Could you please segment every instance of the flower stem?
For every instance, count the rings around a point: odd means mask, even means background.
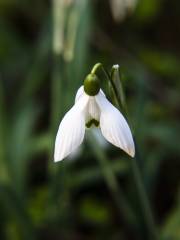
[[[59,0],[53,0],[52,5],[52,30],[53,28],[52,35],[52,60],[53,64],[51,82],[51,111],[50,128],[52,139],[54,139],[59,122],[59,119],[62,114],[62,108],[60,107],[60,103],[63,102],[63,85],[62,81],[63,75],[63,70],[65,65],[64,60],[62,55],[63,51],[64,26],[64,22],[65,12],[62,13],[61,11],[64,11],[64,5],[63,1]],[[54,167],[54,164],[52,160],[53,153],[51,150],[49,158],[49,166],[48,164],[49,170],[50,186],[52,197],[56,184],[57,172],[59,171],[59,167]],[[54,144],[51,140],[51,148],[53,151],[54,147]],[[62,167],[61,168],[63,172],[64,170],[64,163]]]
[[[133,159],[131,161],[132,173],[133,171],[134,178],[138,193],[142,208],[144,216],[145,221],[149,232],[150,239],[158,240],[158,237],[157,231],[154,219],[150,205],[145,188],[139,166],[138,167],[138,162],[140,162],[140,155],[138,150],[138,146],[136,143],[136,157]],[[124,93],[122,83],[121,86],[121,91],[119,95],[114,81],[110,77],[110,81],[114,90],[115,96],[117,100],[119,106],[121,106],[123,110],[126,114],[126,118],[128,119],[128,113],[127,106]],[[121,95],[122,93],[122,96],[119,96]],[[122,100],[123,98],[123,102]]]
[[[96,73],[98,69],[103,67],[102,64],[103,63],[96,63],[93,67],[91,71],[92,74],[95,74]]]
[[[117,209],[121,217],[123,217],[123,220],[125,224],[129,224],[132,226],[135,222],[136,224],[136,217],[132,209],[124,195],[124,193],[119,184],[117,180],[116,175],[113,170],[110,164],[109,163],[108,159],[105,154],[104,151],[99,148],[96,147],[98,143],[97,142],[96,138],[91,134],[91,137],[88,138],[88,141],[91,146],[93,151],[96,155],[98,160],[101,167],[102,173],[104,177],[104,179],[107,185],[117,207]]]
[[[137,189],[142,208],[144,217],[149,233],[150,239],[158,240],[158,235],[154,219],[150,205],[145,188],[141,174],[138,164],[139,160],[140,162],[140,157],[137,144],[136,145],[136,158],[131,160],[131,164],[135,182]],[[113,90],[118,104],[120,108],[122,108],[125,113],[127,118],[128,114],[127,106],[124,93],[122,83],[121,86],[121,91],[118,95],[118,90],[116,87],[115,83],[112,79],[111,76],[101,63],[96,63],[92,69],[91,73],[96,73],[98,69],[102,69],[108,81],[110,81]],[[110,173],[111,179],[112,181],[112,178],[114,183],[114,177],[112,172]],[[108,178],[109,173],[107,173],[106,178],[108,182],[109,180],[109,176]],[[105,165],[107,166],[107,162]]]
[[[99,68],[100,69],[101,69],[106,77],[108,81],[110,81],[111,84],[116,97],[118,100],[118,104],[120,108],[121,104],[121,100],[118,93],[115,85],[111,78],[111,77],[107,70],[103,67],[102,63],[98,63],[96,64],[95,64],[91,71],[91,73],[95,74]]]
[[[159,240],[158,235],[154,219],[150,205],[147,195],[142,179],[142,175],[139,168],[138,163],[140,159],[139,150],[138,152],[138,147],[136,144],[136,157],[133,159],[131,159],[131,164],[132,170],[134,177],[135,181],[139,196],[139,198],[142,208],[144,216],[145,222],[146,222],[150,237],[150,239],[152,239]]]

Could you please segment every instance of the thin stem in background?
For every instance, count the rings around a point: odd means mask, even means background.
[[[131,159],[131,164],[132,170],[134,177],[138,193],[142,208],[144,217],[149,233],[150,239],[158,239],[158,235],[154,218],[152,211],[147,195],[143,181],[138,162],[142,162],[140,160],[140,153],[138,147],[138,145],[135,140],[135,143],[136,155],[134,159]],[[120,94],[122,94],[122,97],[119,97],[117,90],[115,91],[114,92],[118,102],[119,102],[119,107],[120,105],[126,114],[126,117],[129,121],[128,116],[128,111],[125,96],[123,89],[122,82],[121,84],[121,90]],[[117,87],[116,86],[114,83],[116,80],[121,81],[121,79],[113,79],[113,73],[112,71],[110,79],[109,79],[112,84],[113,81],[113,89]],[[118,70],[114,69],[114,74],[116,70],[120,75],[119,71],[119,68],[116,69]],[[123,98],[123,102],[122,100]]]
[[[147,195],[143,182],[140,170],[137,162],[141,161],[139,160],[140,157],[137,144],[136,145],[136,158],[132,159],[131,160],[131,164],[134,177],[139,197],[142,207],[144,217],[147,227],[149,234],[151,240],[153,236],[154,240],[158,239],[158,236],[154,218]],[[118,79],[113,79],[113,73],[112,71],[111,76],[106,70],[101,63],[96,63],[91,72],[92,73],[96,73],[98,69],[101,69],[104,73],[107,79],[111,84],[118,104],[120,108],[122,108],[126,114],[126,118],[128,115],[128,111],[122,84],[121,85],[121,89],[120,93],[116,87],[115,80],[117,80]],[[119,68],[117,68],[117,69],[119,73]],[[120,95],[123,94],[122,96]]]
[[[90,143],[92,149],[96,155],[98,160],[100,164],[101,169],[106,183],[107,183],[108,189],[109,189],[114,200],[116,205],[119,212],[120,217],[124,220],[127,225],[134,225],[137,221],[136,222],[136,217],[132,209],[128,203],[128,201],[125,197],[124,193],[120,186],[118,182],[115,174],[105,154],[102,149],[98,148],[97,149],[97,144],[98,144],[94,136],[91,134],[92,135],[88,138],[88,142]]]
[[[55,131],[56,126],[57,128],[57,122],[60,116],[61,111],[60,107],[60,103],[62,99],[61,92],[62,94],[62,80],[61,82],[62,75],[63,63],[64,63],[62,55],[63,54],[64,40],[64,33],[65,11],[65,5],[63,0],[53,0],[52,5],[52,21],[53,19],[52,26],[52,59],[53,63],[52,74],[52,84],[51,105],[51,127],[53,134]]]
[[[136,155],[134,159],[131,159],[131,164],[132,170],[134,177],[135,181],[139,196],[139,198],[142,208],[147,227],[149,232],[150,238],[151,239],[159,239],[154,219],[150,205],[145,188],[142,180],[142,176],[138,163],[140,161],[140,156],[137,144],[136,145]]]
[[[89,141],[93,149],[98,157],[97,158],[99,161],[106,182],[114,200],[118,208],[120,215],[121,216],[122,216],[126,223],[132,224],[136,223],[136,217],[128,203],[127,199],[126,199],[122,190],[113,171],[108,162],[108,160],[103,152],[104,151],[98,150],[96,148],[96,144],[93,143],[97,141],[96,140],[92,135],[93,140],[92,141],[89,137]],[[108,72],[106,71],[101,63],[96,63],[98,64],[95,64],[91,71],[92,75],[96,73],[99,68],[103,71],[107,78],[107,80],[111,81],[111,83],[113,87],[114,93],[115,91],[117,95],[117,90],[114,83],[111,78]],[[119,100],[118,103],[120,102]]]
[[[57,186],[59,186],[57,177],[59,173],[64,180],[64,174],[65,168],[64,164],[61,164],[61,167],[56,165],[53,161],[54,141],[56,133],[62,112],[63,92],[62,88],[64,88],[62,84],[64,60],[62,54],[63,54],[64,34],[64,26],[65,10],[64,1],[60,0],[53,0],[52,5],[52,62],[52,75],[51,84],[52,82],[51,89],[51,111],[50,128],[52,141],[51,142],[51,148],[49,160],[49,166],[50,190],[50,198],[52,202],[52,206],[54,203],[54,211],[56,211],[58,207],[57,198],[60,188],[58,191]]]
[[[63,0],[53,0],[52,12],[53,16],[53,23],[52,30],[53,28],[52,37],[52,59],[53,63],[52,70],[51,101],[51,123],[50,128],[52,136],[52,142],[49,161],[49,169],[50,187],[49,185],[50,193],[50,202],[51,210],[53,218],[57,218],[60,222],[61,230],[63,235],[65,236],[67,232],[67,228],[70,228],[69,221],[69,217],[70,211],[68,211],[69,207],[69,194],[70,194],[68,181],[69,175],[67,170],[68,162],[63,162],[59,165],[53,162],[54,141],[58,127],[59,123],[63,113],[63,108],[62,110],[65,95],[64,92],[65,87],[63,83],[64,83],[65,67],[66,65],[63,54],[64,54],[64,31],[65,19],[67,11],[66,7],[66,2]]]

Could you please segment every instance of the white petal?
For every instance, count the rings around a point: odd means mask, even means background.
[[[105,98],[105,95],[103,91],[101,90],[103,89],[100,89],[100,93],[99,94],[104,96]]]
[[[73,151],[82,143],[84,137],[85,131],[85,114],[84,112],[88,102],[88,97],[87,95],[83,95],[76,103],[66,114],[62,120],[60,124],[56,138],[55,145],[54,160],[55,162],[60,161],[70,154]]]
[[[87,95],[89,98],[88,104],[86,109],[85,110],[85,121],[86,123],[93,119],[97,120],[98,121],[99,121],[100,113],[100,111],[95,99],[95,97],[89,96],[84,92],[84,86],[82,86],[78,89],[75,99],[75,104],[82,96]],[[105,96],[102,90],[100,90],[103,95]]]
[[[86,117],[86,122],[92,119],[94,119],[98,121],[99,121],[100,115],[100,110],[96,102],[95,97],[89,97],[88,108],[87,106],[88,110],[88,113],[85,114],[87,114]]]
[[[131,131],[125,119],[118,109],[113,106],[102,94],[103,93],[99,93],[96,97],[96,100],[100,109],[101,113],[100,118],[100,127],[103,135],[109,142],[125,151],[127,153],[132,157],[134,157],[135,153],[134,141],[132,136]]]
[[[78,101],[81,96],[83,96],[84,92],[85,94],[84,90],[84,86],[81,86],[78,90],[76,94],[75,101],[75,103]]]

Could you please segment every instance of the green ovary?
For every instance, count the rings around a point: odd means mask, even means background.
[[[100,89],[100,83],[98,78],[96,74],[90,73],[92,74],[88,74],[85,79],[84,82],[84,89],[87,95],[88,94],[89,96],[93,96],[97,95]]]

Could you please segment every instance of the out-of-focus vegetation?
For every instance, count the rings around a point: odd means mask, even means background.
[[[100,137],[92,131],[88,131],[85,142],[75,155],[60,163],[53,163],[54,141],[59,122],[66,111],[72,106],[76,92],[93,65],[97,62],[101,62],[110,69],[113,64],[119,63],[129,111],[129,117],[139,148],[140,161],[139,165],[147,195],[150,201],[158,232],[159,239],[172,240],[180,240],[180,203],[179,199],[180,163],[179,123],[180,65],[180,1],[156,0],[108,0],[68,0],[38,1],[0,0],[0,7],[0,239],[16,240],[43,239],[82,240],[95,239],[129,239],[140,240],[150,239],[142,207],[133,178],[131,159],[120,150],[102,141]]]

